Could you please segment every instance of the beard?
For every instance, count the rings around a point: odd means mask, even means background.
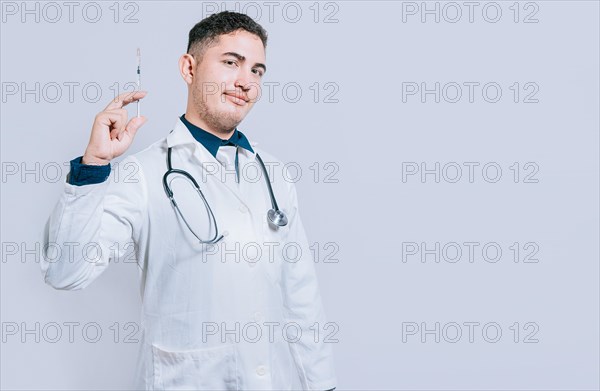
[[[217,110],[213,107],[209,107],[206,101],[202,99],[202,92],[200,91],[194,90],[193,97],[194,104],[198,111],[199,117],[209,125],[211,129],[221,134],[226,135],[235,129],[242,120],[241,114],[234,111]],[[219,99],[228,99],[221,94]]]

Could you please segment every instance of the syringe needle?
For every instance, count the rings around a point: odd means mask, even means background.
[[[138,92],[141,88],[141,53],[140,48],[137,48],[137,86]],[[139,119],[140,115],[140,100],[137,100],[137,116]]]

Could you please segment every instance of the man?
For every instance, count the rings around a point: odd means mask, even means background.
[[[53,254],[43,253],[42,270],[46,282],[57,289],[75,290],[85,288],[105,270],[110,260],[122,258],[130,242],[135,243],[142,299],[140,357],[136,373],[136,389],[291,389],[298,379],[303,389],[328,390],[336,386],[331,344],[323,342],[331,332],[326,320],[310,250],[300,216],[295,186],[283,178],[282,170],[270,170],[272,175],[260,177],[260,158],[271,167],[282,167],[280,160],[256,147],[237,127],[257,101],[265,66],[266,31],[246,15],[224,11],[200,21],[189,33],[188,52],[179,59],[179,70],[188,87],[188,107],[167,137],[128,157],[111,171],[110,162],[128,149],[138,129],[147,121],[143,116],[127,121],[126,105],[146,97],[144,91],[120,95],[96,116],[84,155],[73,160],[65,189],[48,222],[44,237],[46,244],[74,242],[97,244],[99,257],[93,262],[83,253],[70,260],[66,250],[56,259]],[[286,217],[273,222],[266,217],[270,207]],[[269,183],[278,205],[271,201]],[[163,178],[169,164],[172,172]],[[56,246],[43,246],[48,252]]]

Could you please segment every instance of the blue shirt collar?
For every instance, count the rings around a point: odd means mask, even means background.
[[[246,136],[236,128],[233,134],[228,140],[224,140],[208,132],[203,129],[192,124],[185,117],[184,113],[180,118],[181,120],[186,126],[194,138],[199,142],[215,157],[220,146],[230,145],[239,146],[253,153],[254,152]]]

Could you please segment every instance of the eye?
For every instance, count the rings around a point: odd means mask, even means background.
[[[256,72],[261,78],[264,74],[263,72],[258,70],[259,69],[254,69],[254,71],[258,71]]]
[[[237,62],[233,60],[225,60],[224,63],[230,64],[232,63],[237,64]]]

